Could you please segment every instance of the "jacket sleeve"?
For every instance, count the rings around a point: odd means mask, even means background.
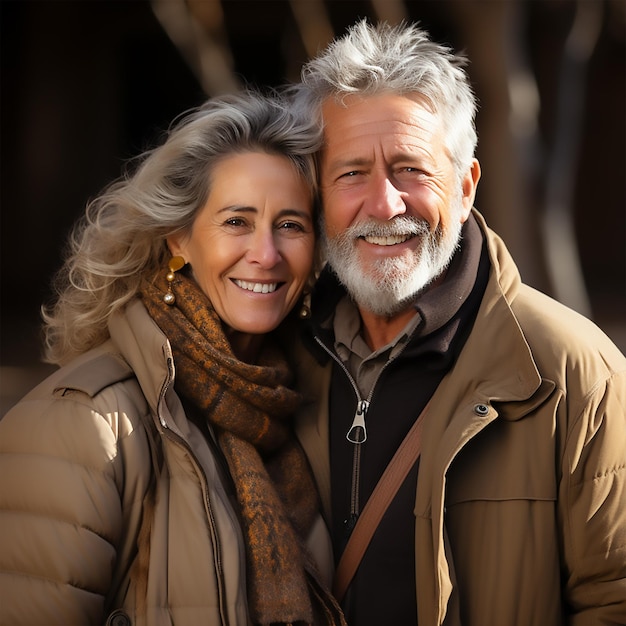
[[[626,373],[622,372],[613,375],[606,384],[598,387],[584,399],[583,407],[570,417],[574,419],[568,435],[563,460],[560,506],[561,522],[563,526],[563,547],[565,571],[567,609],[570,613],[568,623],[572,626],[593,624],[597,626],[626,624]]]
[[[106,388],[93,397],[79,391],[68,389],[28,397],[6,414],[0,423],[0,624],[22,624],[73,625],[102,624],[106,599],[121,576],[120,571],[133,558],[132,535],[140,523],[141,507],[150,473],[150,455],[144,428],[136,428],[138,412],[147,408],[137,406],[137,394],[128,394],[129,380]]]

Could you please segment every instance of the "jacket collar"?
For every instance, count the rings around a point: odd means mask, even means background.
[[[127,305],[124,310],[112,316],[109,321],[109,330],[111,337],[117,348],[133,370],[140,386],[153,414],[158,417],[161,426],[169,428],[181,434],[172,413],[179,414],[178,409],[182,412],[182,407],[173,387],[175,370],[171,347],[167,338],[148,313],[140,299],[136,298]]]
[[[491,268],[489,280],[474,326],[455,368],[472,372],[475,397],[497,408],[501,417],[508,420],[519,420],[544,401],[554,388],[554,383],[542,380],[527,342],[512,309],[522,283],[517,267],[500,237],[488,228],[482,216],[474,210],[474,214],[487,241]]]

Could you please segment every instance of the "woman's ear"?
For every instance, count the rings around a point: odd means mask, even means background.
[[[181,256],[185,257],[185,254],[184,254],[186,246],[184,244],[185,238],[183,234],[177,234],[175,235],[171,235],[168,237],[166,239],[167,246],[170,252],[171,256]]]

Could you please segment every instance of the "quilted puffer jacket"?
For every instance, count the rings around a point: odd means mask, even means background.
[[[240,528],[216,454],[195,425],[188,420],[173,387],[174,365],[169,344],[138,299],[110,322],[111,340],[54,373],[7,413],[0,422],[0,625],[103,625],[197,626],[201,624],[243,626],[249,625],[245,584],[245,553]]]

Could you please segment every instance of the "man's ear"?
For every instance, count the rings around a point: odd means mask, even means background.
[[[467,171],[462,181],[462,204],[463,208],[462,215],[462,222],[465,222],[468,218],[474,203],[476,191],[481,174],[480,162],[476,159],[473,159],[469,169]]]

